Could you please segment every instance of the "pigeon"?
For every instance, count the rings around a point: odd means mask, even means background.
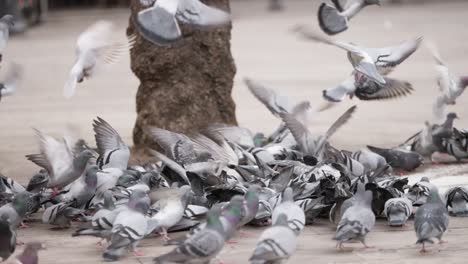
[[[280,115],[287,127],[291,132],[299,147],[305,156],[321,157],[325,145],[331,136],[342,126],[351,118],[356,109],[356,106],[352,106],[333,123],[330,127],[325,134],[317,138],[314,138],[306,126],[299,121],[291,115],[286,113],[281,113]]]
[[[456,76],[451,72],[446,64],[442,59],[435,45],[428,44],[429,49],[436,63],[436,69],[438,73],[438,82],[440,93],[437,97],[433,105],[433,112],[434,118],[436,123],[442,122],[446,115],[445,110],[447,105],[456,105],[456,99],[462,95],[465,89],[468,85],[468,75],[464,76]]]
[[[101,170],[107,168],[114,168],[123,170],[127,169],[130,152],[129,148],[122,139],[118,133],[111,125],[101,118],[97,117],[93,124],[93,129],[95,133],[95,138],[98,150],[99,156],[96,162]]]
[[[68,202],[61,202],[57,204],[47,207],[43,213],[42,218],[42,223],[47,224],[57,226],[52,229],[66,229],[70,227],[72,219],[77,216],[83,213],[82,210],[71,207],[75,201],[70,201]]]
[[[245,225],[252,221],[255,217],[258,211],[259,206],[259,202],[258,193],[260,189],[260,186],[256,185],[251,185],[248,190],[245,196],[245,202],[243,208],[243,216],[239,224],[237,225],[240,227]]]
[[[453,187],[448,190],[447,191],[445,195],[447,208],[448,207],[452,208],[451,209],[450,213],[454,216],[468,216],[468,208],[467,204],[468,200],[468,190],[464,187],[459,186],[461,187]]]
[[[7,215],[3,215],[0,219],[0,261],[3,261],[7,259],[12,255],[15,250],[16,246],[16,227],[10,224],[10,223],[9,219]]]
[[[354,68],[352,76],[344,81],[336,87],[329,89],[323,91],[323,97],[329,102],[328,106],[322,107],[322,110],[331,106],[335,103],[340,102],[348,95],[351,97],[355,95],[361,100],[379,100],[390,99],[410,94],[413,90],[412,85],[408,82],[385,77],[417,50],[423,38],[420,37],[403,42],[397,45],[380,48],[371,48],[361,47],[354,44],[336,41],[320,35],[304,26],[298,26],[295,30],[300,33],[307,39],[314,41],[336,46],[348,51],[348,58]]]
[[[360,12],[364,7],[371,5],[380,5],[380,0],[350,0],[346,1],[346,6],[342,6],[339,0],[333,0],[335,7],[331,6],[326,3],[322,3],[319,8],[318,15],[319,24],[322,30],[326,33],[330,35],[334,35],[344,31],[348,29],[348,21]]]
[[[135,37],[131,36],[126,42],[113,41],[111,35],[113,30],[113,23],[102,20],[95,23],[88,28],[79,36],[76,45],[76,61],[69,74],[69,76],[64,87],[64,98],[71,98],[75,93],[77,83],[81,83],[86,78],[91,77],[102,64],[111,64],[118,61],[125,52],[133,47]]]
[[[58,195],[54,200],[65,202],[73,202],[72,207],[76,208],[85,209],[84,208],[94,196],[96,192],[97,184],[97,174],[99,170],[97,166],[93,165],[88,168],[82,178],[72,183],[70,189],[66,193]]]
[[[443,146],[442,152],[450,155],[456,159],[457,161],[461,161],[463,159],[467,159],[468,157],[468,148],[467,146],[468,138],[466,133],[461,133],[457,130],[454,127],[454,134],[452,137],[448,138],[442,138],[442,148]]]
[[[384,157],[374,152],[370,151],[366,149],[362,149],[353,153],[350,157],[364,165],[365,169],[369,171],[373,171],[377,169],[386,165],[387,165],[387,162]]]
[[[45,169],[41,169],[40,171],[32,176],[26,188],[27,192],[35,193],[39,192],[47,186],[49,180],[49,176],[47,170]]]
[[[21,66],[17,64],[13,64],[10,69],[5,78],[0,84],[0,99],[5,96],[9,96],[15,93],[17,89],[18,84],[22,77],[22,68]],[[1,26],[1,21],[0,24]],[[0,57],[1,59],[1,54]]]
[[[356,199],[351,207],[348,208],[343,214],[339,223],[337,227],[335,238],[338,242],[337,247],[341,249],[343,248],[343,243],[352,240],[357,240],[361,242],[366,248],[368,247],[365,241],[366,235],[371,231],[375,224],[375,216],[372,210],[372,191],[366,191],[363,196],[356,197]]]
[[[399,198],[391,198],[385,202],[385,206],[384,213],[387,218],[389,226],[403,226],[411,215],[413,210],[412,203],[409,199],[405,197]]]
[[[224,246],[226,240],[225,231],[222,223],[218,215],[215,210],[210,210],[207,215],[207,221],[205,227],[185,240],[184,242],[168,253],[155,258],[153,260],[155,264],[170,263],[209,263],[212,258],[215,258]]]
[[[288,226],[288,216],[285,214],[280,214],[277,219],[276,223],[271,227],[267,228],[261,235],[257,243],[252,256],[250,257],[249,261],[253,264],[282,263],[280,262],[287,259],[295,252],[297,246],[297,239],[295,234]]]
[[[294,202],[293,197],[293,190],[288,186],[283,193],[282,202],[273,209],[272,218],[272,223],[275,224],[281,214],[287,215],[287,220],[289,228],[297,235],[301,232],[305,225],[305,214],[303,210]]]
[[[14,17],[11,15],[7,14],[0,18],[0,63],[3,59],[3,54],[7,45],[7,43],[9,39],[9,32],[14,23]]]
[[[156,214],[151,217],[151,219],[154,224],[155,225],[150,227],[149,233],[155,230],[160,231],[166,241],[170,239],[167,234],[168,229],[169,229],[178,223],[182,218],[191,194],[191,188],[189,185],[185,185],[177,189],[170,189],[165,191],[160,189],[157,189],[150,193],[149,196],[153,204],[156,204],[156,206],[159,210]]]
[[[433,136],[433,128],[431,124],[427,121],[424,123],[424,127],[422,131],[418,133],[414,136],[407,140],[406,142],[413,140],[411,144],[411,151],[414,151],[418,153],[424,157],[428,157],[431,158],[433,153],[434,153],[439,150],[435,144]]]
[[[417,238],[417,244],[422,244],[421,254],[426,252],[425,243],[433,243],[432,238],[437,238],[439,242],[443,243],[442,237],[444,233],[447,229],[449,224],[449,217],[447,209],[442,201],[438,192],[437,188],[430,189],[429,197],[426,203],[419,208],[416,212],[414,220],[414,226]]]
[[[376,153],[384,157],[389,165],[390,165],[395,169],[400,169],[406,171],[412,171],[420,166],[424,163],[424,159],[419,153],[401,148],[395,148],[387,149],[374,147],[368,145],[367,148],[371,151]]]
[[[103,254],[103,258],[108,261],[117,261],[122,255],[124,249],[128,247],[136,256],[142,256],[141,252],[137,251],[136,247],[141,240],[145,237],[148,226],[148,220],[145,215],[149,209],[149,199],[142,199],[129,201],[127,208],[119,213],[113,223],[111,241],[109,246]]]
[[[179,22],[202,28],[211,28],[221,26],[230,23],[230,14],[222,10],[206,5],[198,0],[157,0],[152,7],[140,11],[135,19],[135,24],[141,35],[147,40],[154,44],[163,46],[168,45],[184,37],[179,27]]]
[[[21,254],[16,257],[17,262],[15,263],[20,264],[38,264],[39,262],[38,251],[41,250],[46,249],[45,245],[43,243],[37,242],[30,242],[26,244],[25,248]]]
[[[425,177],[422,177],[419,182],[418,182],[409,188],[407,194],[406,193],[407,198],[411,200],[414,206],[419,206],[426,203],[426,202],[431,190],[436,188],[436,186],[430,182],[429,178]]]
[[[65,139],[59,141],[52,137],[36,129],[37,138],[38,137],[41,154],[34,154],[26,156],[29,160],[48,171],[50,180],[47,185],[48,189],[53,187],[59,189],[64,187],[71,183],[80,177],[83,173],[90,158],[93,158],[93,153],[89,150],[84,150],[79,153],[73,153],[70,143]]]
[[[0,219],[7,217],[11,225],[16,229],[20,224],[28,212],[28,202],[32,195],[27,192],[22,192],[16,195],[15,195],[12,202],[4,205],[0,209]]]

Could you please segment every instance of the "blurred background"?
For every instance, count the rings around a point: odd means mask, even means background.
[[[115,23],[115,36],[125,36],[130,14],[127,1],[111,0],[0,0],[0,13],[13,13],[16,18],[16,33],[8,43],[0,71],[0,81],[13,63],[17,63],[24,67],[24,76],[16,95],[1,99],[0,107],[0,172],[24,182],[38,168],[23,157],[38,151],[37,141],[32,127],[58,137],[70,132],[94,145],[94,136],[91,124],[96,115],[102,117],[114,127],[128,144],[132,146],[132,131],[136,117],[135,108],[135,96],[140,83],[130,69],[130,59],[128,55],[112,67],[79,85],[75,96],[69,100],[63,99],[62,90],[75,59],[76,40],[81,32],[98,20],[105,19]],[[316,106],[322,103],[322,90],[335,86],[347,78],[352,70],[344,52],[338,49],[301,40],[290,31],[297,24],[307,24],[318,28],[317,11],[322,0],[285,0],[285,9],[280,12],[269,12],[267,0],[231,0],[233,23],[231,49],[237,68],[233,93],[238,123],[256,132],[272,133],[280,121],[252,96],[242,81],[247,77],[256,80],[296,101],[308,99]],[[318,115],[311,125],[311,129],[315,134],[325,131],[333,120],[353,104],[358,104],[358,111],[351,121],[332,138],[332,143],[340,148],[354,150],[369,144],[380,146],[393,146],[401,143],[422,128],[425,120],[431,120],[432,104],[438,92],[434,62],[423,44],[420,49],[392,73],[391,77],[406,80],[412,83],[415,91],[411,96],[396,100],[381,102],[364,102],[356,100],[347,100],[337,107]],[[468,37],[466,33],[468,12],[468,1],[428,0],[389,1],[380,7],[369,7],[351,21],[349,30],[335,37],[339,40],[347,41],[370,47],[382,47],[396,44],[402,41],[420,36],[437,44],[443,57],[454,73],[464,74],[468,68]],[[468,96],[466,92],[450,110],[456,112],[460,117],[456,127],[468,128]]]

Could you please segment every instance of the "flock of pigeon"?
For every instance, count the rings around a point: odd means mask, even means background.
[[[23,253],[14,256],[17,228],[40,213],[43,222],[55,229],[74,229],[72,236],[96,236],[103,249],[102,257],[109,261],[119,260],[128,250],[136,256],[143,255],[137,248],[139,242],[146,237],[158,236],[175,249],[153,259],[154,263],[209,263],[244,225],[266,226],[249,260],[253,263],[282,263],[296,251],[297,238],[306,225],[312,224],[317,217],[326,217],[337,226],[335,239],[340,250],[346,242],[358,240],[367,248],[366,236],[373,228],[377,218],[386,218],[390,226],[401,227],[413,216],[417,241],[426,253],[426,243],[432,243],[435,238],[441,242],[449,221],[449,210],[455,216],[468,216],[468,191],[462,187],[454,187],[443,194],[424,176],[419,183],[409,186],[407,178],[397,174],[417,169],[436,152],[454,156],[457,161],[468,158],[468,132],[454,128],[455,113],[444,114],[448,105],[454,104],[468,83],[468,77],[457,77],[451,74],[435,47],[430,46],[439,74],[440,95],[434,104],[435,124],[425,123],[424,128],[401,145],[388,149],[369,146],[355,152],[335,148],[328,140],[349,121],[358,108],[354,105],[335,120],[324,134],[315,137],[307,128],[312,115],[341,101],[348,95],[363,100],[387,99],[410,94],[413,87],[407,82],[385,77],[397,66],[413,54],[420,45],[422,37],[384,48],[369,48],[334,40],[301,25],[294,30],[309,40],[335,46],[346,50],[353,69],[352,76],[336,87],[323,92],[324,99],[330,103],[325,108],[313,109],[308,101],[297,103],[251,79],[244,79],[251,93],[281,121],[279,127],[271,135],[255,134],[246,128],[221,124],[212,124],[202,131],[188,135],[153,127],[147,131],[159,145],[161,151],[150,149],[154,162],[129,166],[130,149],[110,124],[98,117],[93,123],[97,148],[92,148],[82,139],[76,140],[66,137],[58,139],[36,130],[40,153],[25,156],[41,168],[30,180],[26,187],[5,176],[0,177],[0,258],[8,263],[38,264],[38,251],[45,246],[37,242],[28,243]],[[230,17],[227,12],[205,5],[197,0],[161,0],[155,1],[141,0],[141,4],[146,7],[134,20],[141,35],[155,45],[168,45],[184,37],[177,23],[184,23],[203,28],[213,28],[229,22]],[[77,44],[77,58],[64,89],[64,96],[69,97],[75,93],[77,84],[93,75],[97,67],[117,60],[121,52],[133,47],[134,35],[125,42],[111,41],[111,22],[99,21],[80,35]],[[319,25],[326,34],[332,35],[346,30],[350,19],[368,5],[379,4],[379,0],[333,0],[333,6],[323,2],[318,13]],[[8,27],[11,19],[8,15],[0,19],[1,54],[8,39]],[[14,90],[19,70],[15,70],[10,80],[1,87],[1,94],[5,95]],[[191,230],[180,237],[170,238],[168,233]]]

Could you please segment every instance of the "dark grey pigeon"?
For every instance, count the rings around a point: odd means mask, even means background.
[[[395,169],[400,169],[406,171],[411,171],[417,168],[423,164],[424,159],[419,153],[401,148],[394,148],[388,149],[375,147],[367,145],[367,148],[372,151],[384,157],[389,165],[390,165]]]
[[[0,220],[0,261],[3,261],[7,259],[11,256],[15,250],[16,246],[16,227],[12,226],[7,216],[3,216]]]
[[[318,15],[319,24],[322,30],[326,33],[330,35],[334,35],[344,31],[348,29],[348,21],[357,14],[365,7],[369,5],[380,5],[380,0],[350,0],[346,1],[346,5],[344,7],[339,0],[333,0],[334,6],[329,5],[326,3],[322,3],[319,8]]]
[[[337,227],[335,238],[338,242],[336,247],[342,249],[343,247],[343,243],[352,240],[357,240],[361,242],[366,248],[368,247],[365,241],[366,235],[371,231],[375,224],[375,216],[372,210],[372,200],[373,196],[371,191],[366,191],[363,197],[357,197],[352,206],[347,209],[344,213]]]
[[[468,208],[467,204],[468,200],[468,191],[466,188],[462,187],[453,187],[448,190],[445,195],[447,208],[448,207],[452,208],[451,209],[450,213],[454,216],[468,216]]]
[[[40,170],[40,171],[32,176],[31,179],[28,184],[26,190],[29,192],[35,193],[39,192],[48,185],[49,177],[47,170],[43,169]]]
[[[449,217],[448,212],[444,204],[439,195],[437,188],[431,188],[429,196],[427,202],[418,209],[415,215],[414,226],[417,238],[417,244],[422,244],[421,254],[427,252],[425,247],[425,243],[433,243],[432,239],[437,238],[441,244],[443,242],[442,237],[444,233],[447,229],[449,224]]]

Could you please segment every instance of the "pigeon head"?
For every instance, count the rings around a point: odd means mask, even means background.
[[[282,199],[283,203],[285,201],[293,201],[293,193],[292,188],[289,187],[285,189],[283,193]]]
[[[146,214],[150,208],[149,199],[145,199],[143,198],[134,203],[129,203],[129,208],[133,209],[134,210],[143,214]]]
[[[241,220],[242,208],[244,201],[244,197],[243,197],[239,195],[236,195],[232,197],[223,214],[229,222],[233,225],[237,225],[237,223]]]
[[[96,187],[97,183],[97,173],[99,170],[99,169],[96,165],[92,166],[86,171],[85,180],[86,185],[90,187]]]
[[[254,144],[256,147],[260,147],[264,145],[267,141],[267,140],[264,134],[262,133],[258,133],[256,134],[255,134],[253,138]]]
[[[104,203],[104,208],[106,208],[110,210],[112,210],[116,207],[115,206],[113,199],[112,191],[108,190],[106,191],[105,191],[103,195]]]
[[[146,198],[148,197],[146,193],[144,191],[140,190],[136,189],[138,190],[134,190],[130,196],[129,202],[132,201],[137,201],[141,199]]]
[[[221,234],[224,230],[222,224],[219,217],[219,210],[210,210],[207,214],[207,227],[211,229],[214,229],[220,232]]]
[[[89,160],[90,159],[94,156],[92,151],[90,150],[84,150],[78,154],[74,161],[74,165],[75,167],[80,169],[85,168]]]
[[[6,24],[10,27],[12,27],[14,24],[14,17],[12,15],[8,14],[6,15],[4,15],[0,20],[2,22]]]
[[[452,113],[448,113],[447,115],[447,119],[450,120],[458,119],[458,117],[456,113],[450,112]]]

